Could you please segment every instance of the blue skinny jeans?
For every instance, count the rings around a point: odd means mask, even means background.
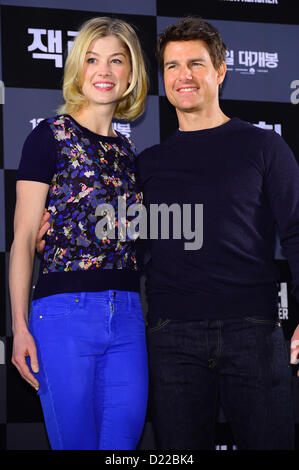
[[[57,450],[81,449],[86,450],[132,450],[136,448],[143,429],[146,413],[148,390],[148,372],[145,327],[139,295],[134,292],[108,290],[103,292],[86,292],[59,294],[33,300],[29,321],[29,329],[36,342],[39,365],[39,372],[35,375],[40,384],[38,394],[40,398],[51,448]]]

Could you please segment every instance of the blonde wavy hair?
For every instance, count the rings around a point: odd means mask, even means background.
[[[65,63],[63,86],[63,95],[65,102],[58,110],[58,114],[70,114],[75,113],[88,101],[82,92],[83,70],[86,53],[91,42],[100,38],[112,35],[117,37],[124,45],[128,49],[132,71],[132,79],[129,86],[119,101],[115,111],[114,117],[118,119],[122,119],[131,121],[137,119],[144,111],[145,104],[148,88],[148,77],[140,44],[134,29],[127,23],[117,18],[103,17],[96,17],[84,23],[80,29]]]

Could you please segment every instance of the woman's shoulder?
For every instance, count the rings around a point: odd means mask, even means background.
[[[50,127],[48,118],[44,119],[40,119],[37,124],[28,135],[24,143],[25,147],[27,145],[34,145],[39,143],[39,141],[42,145],[42,143],[46,144],[48,141],[53,139],[53,134]]]
[[[56,115],[38,120],[37,124],[29,135],[28,138],[29,136],[36,137],[41,136],[45,137],[47,135],[51,136],[49,135],[53,134],[53,129],[56,128],[64,128],[64,127],[69,125],[69,121],[70,121],[67,115],[66,115],[60,114],[62,115]]]
[[[54,173],[57,154],[57,150],[54,138],[47,119],[42,119],[28,135],[23,145],[21,157],[17,175],[17,179],[43,182],[49,184],[50,184],[52,177]]]
[[[135,145],[131,139],[127,136],[118,131],[114,131],[118,134],[117,135],[128,149],[136,156],[138,153]]]

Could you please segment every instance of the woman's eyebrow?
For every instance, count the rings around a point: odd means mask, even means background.
[[[110,57],[118,55],[122,55],[124,56],[126,55],[122,52],[116,52],[112,54],[111,53]],[[99,56],[100,56],[100,54],[96,52],[92,51],[87,51],[86,54],[93,54]]]

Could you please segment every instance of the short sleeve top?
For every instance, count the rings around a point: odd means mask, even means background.
[[[27,180],[41,182],[49,185],[46,207],[50,213],[50,226],[45,237],[46,242],[38,280],[35,289],[34,298],[66,292],[95,291],[111,289],[139,291],[139,274],[136,258],[135,241],[126,234],[127,222],[126,207],[143,201],[136,174],[136,151],[131,141],[118,132],[117,137],[101,136],[83,127],[68,114],[42,120],[25,141],[16,180]],[[99,222],[104,229],[104,214],[106,218],[106,232],[110,228],[109,237],[97,229]],[[114,224],[114,237],[111,236],[111,224]],[[106,204],[109,212],[101,210]]]

